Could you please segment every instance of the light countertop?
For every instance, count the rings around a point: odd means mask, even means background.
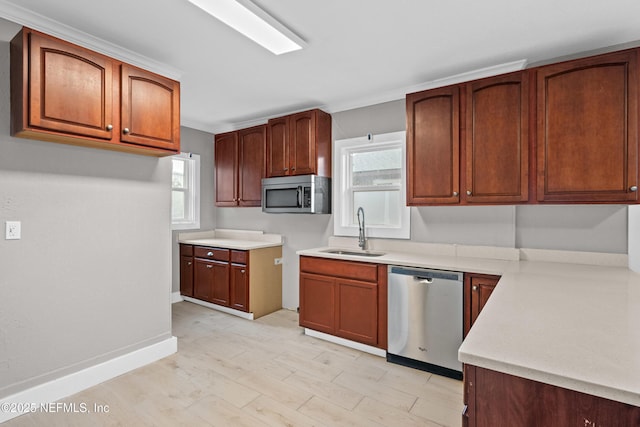
[[[266,234],[261,231],[216,229],[214,230],[200,232],[182,233],[178,234],[178,242],[180,243],[211,247],[216,247],[241,250],[250,250],[281,246],[283,245],[283,240],[281,235],[273,234]]]
[[[459,350],[459,360],[465,363],[634,405],[640,407],[640,276],[621,263],[624,258],[602,254],[507,249],[460,247],[453,245],[409,245],[405,248],[398,244],[386,252],[381,243],[370,249],[386,253],[379,257],[370,257],[329,254],[324,250],[339,247],[357,251],[350,242],[338,238],[325,247],[299,251],[299,255],[434,268],[447,270],[502,275],[501,279]]]

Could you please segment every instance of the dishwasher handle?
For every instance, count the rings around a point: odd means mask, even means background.
[[[414,280],[422,284],[432,284],[434,279],[434,278],[423,277],[419,276],[414,276]]]
[[[425,279],[433,280],[434,279],[439,279],[455,281],[463,281],[463,275],[461,272],[457,272],[441,270],[435,270],[403,266],[389,265],[388,270],[389,274],[397,275],[412,276],[416,277],[420,280]]]

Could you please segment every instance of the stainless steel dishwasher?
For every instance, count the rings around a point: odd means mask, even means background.
[[[413,367],[453,378],[462,379],[462,365],[458,360],[457,352],[462,342],[463,326],[463,273],[401,266],[388,266],[388,340],[387,361]]]

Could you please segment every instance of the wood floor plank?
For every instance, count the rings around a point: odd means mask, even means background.
[[[284,310],[250,321],[187,302],[173,304],[173,333],[178,339],[178,353],[64,399],[60,402],[109,407],[109,413],[31,413],[9,421],[1,427],[168,426],[286,426],[290,427],[337,426],[404,426],[460,426],[462,405],[462,382],[388,363],[382,358],[304,335],[298,324],[298,313]]]

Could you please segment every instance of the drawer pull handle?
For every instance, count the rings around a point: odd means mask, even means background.
[[[213,256],[213,251],[212,253],[211,251],[207,253],[207,256]]]
[[[206,267],[209,269],[213,268],[212,267],[212,265],[207,265]]]

